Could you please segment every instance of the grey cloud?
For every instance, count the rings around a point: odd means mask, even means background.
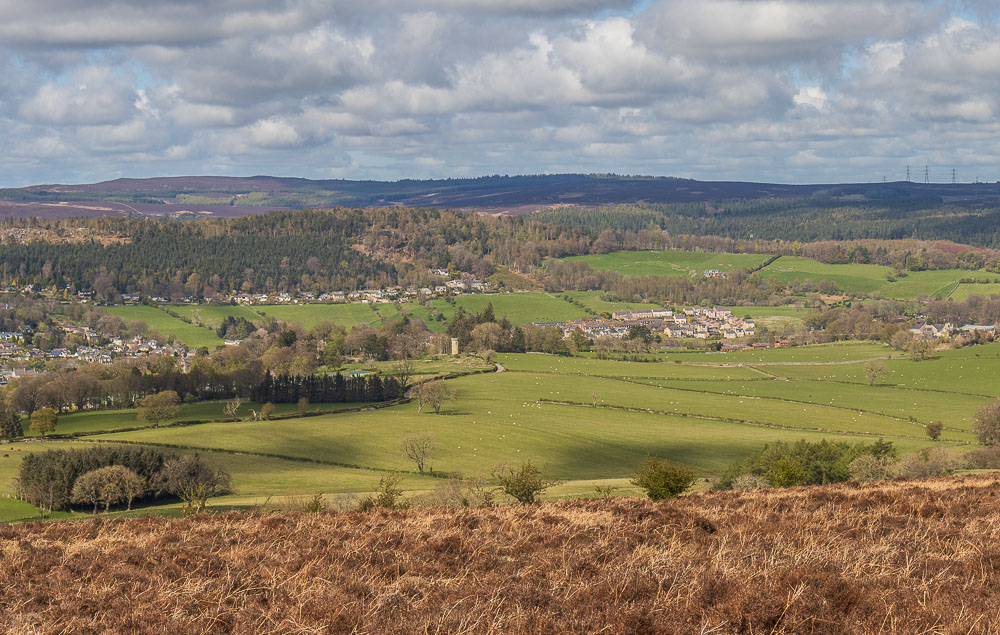
[[[78,125],[111,124],[131,118],[135,113],[136,92],[128,78],[115,75],[112,69],[105,67],[85,67],[76,71],[69,82],[47,82],[41,85],[35,93],[22,104],[19,113],[23,120],[31,122],[60,125]]]
[[[277,173],[317,177],[393,178],[559,171],[613,171],[716,178],[795,180],[862,180],[910,160],[986,166],[996,156],[1000,107],[1000,35],[994,22],[966,22],[958,16],[988,15],[995,3],[927,0],[742,0],[657,0],[649,6],[628,0],[371,0],[367,2],[308,0],[248,0],[103,2],[42,0],[33,4],[0,0],[0,170],[9,184],[184,172]]]

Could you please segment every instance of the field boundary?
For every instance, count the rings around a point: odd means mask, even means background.
[[[239,419],[235,421],[228,418],[216,418],[213,419],[184,420],[161,425],[157,427],[149,426],[134,426],[122,428],[78,432],[76,433],[50,434],[43,437],[22,437],[22,440],[40,441],[49,440],[69,440],[89,436],[181,427],[218,423],[232,423],[255,422],[251,419]],[[294,413],[274,415],[265,421],[277,421],[300,418],[358,412],[383,408],[404,404],[410,402],[410,398],[401,398],[384,402],[375,402],[362,406],[333,410],[312,411],[302,414]]]
[[[383,473],[402,473],[411,474],[410,472],[392,469],[367,466],[310,458],[269,453],[184,445],[159,442],[107,439],[88,439],[83,442],[102,444],[100,443],[120,444],[166,448],[208,453],[218,453],[241,456],[255,456],[265,458],[285,460],[304,463],[309,463]],[[426,472],[422,474],[413,474],[419,476],[425,476],[444,479],[450,478],[455,475],[450,472]]]
[[[568,400],[556,400],[544,398],[539,398],[536,403],[544,403],[552,405],[562,405],[575,407],[596,408],[602,408],[610,410],[689,418],[760,427],[793,431],[816,432],[839,435],[884,438],[913,439],[921,439],[925,437],[897,434],[878,434],[870,432],[863,432],[832,430],[826,428],[789,426],[744,419],[721,417],[709,415],[696,414],[623,406],[617,406],[605,404],[595,406],[587,403]],[[956,441],[944,441],[945,443],[957,445],[970,445],[972,442]]]

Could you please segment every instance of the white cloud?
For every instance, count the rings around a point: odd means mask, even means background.
[[[112,68],[88,66],[76,70],[67,82],[46,82],[39,87],[33,96],[23,103],[19,111],[20,117],[27,121],[47,124],[70,125],[114,124],[135,115],[137,94],[126,78],[116,75]]]
[[[155,3],[42,0],[32,3],[0,1],[0,137],[2,185],[77,179],[90,175],[228,172],[388,178],[561,170],[669,174],[707,178],[869,180],[907,164],[933,161],[988,175],[1000,144],[1000,33],[995,2],[944,0],[621,0],[370,0],[364,3],[315,0],[165,0]]]

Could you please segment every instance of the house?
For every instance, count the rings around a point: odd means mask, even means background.
[[[978,333],[988,335],[996,335],[996,325],[987,325],[969,324],[958,328],[958,330],[966,334],[972,335]]]
[[[929,339],[942,339],[951,337],[955,329],[951,323],[946,323],[943,327],[928,323],[924,323],[910,329],[910,333],[916,338]]]

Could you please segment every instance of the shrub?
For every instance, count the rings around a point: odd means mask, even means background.
[[[751,474],[744,474],[735,478],[732,483],[732,488],[735,489],[752,489],[751,490],[768,488],[772,486],[770,482],[766,478]]]
[[[862,482],[880,481],[892,478],[894,471],[894,462],[888,459],[876,457],[869,454],[865,454],[855,459],[849,464],[849,468],[852,480]]]
[[[765,478],[771,485],[780,487],[835,483],[849,480],[852,476],[850,463],[860,456],[867,455],[888,460],[895,457],[896,451],[891,442],[881,440],[870,444],[852,444],[841,441],[823,441],[812,443],[802,440],[790,444],[781,442],[766,445],[763,450],[732,466],[724,473],[717,486],[721,489],[731,489],[736,478],[747,474]]]
[[[960,460],[949,448],[937,447],[904,456],[896,466],[896,471],[898,475],[908,478],[925,478],[948,475],[960,466]]]
[[[693,484],[696,478],[693,470],[685,466],[673,463],[667,460],[647,457],[641,466],[637,475],[632,479],[631,483],[644,489],[651,500],[657,501],[673,498],[681,494]]]
[[[990,447],[973,450],[967,453],[964,458],[969,467],[983,469],[1000,469],[1000,445],[996,445]]]
[[[548,488],[555,484],[555,482],[544,479],[542,471],[527,460],[515,469],[502,464],[494,468],[492,475],[499,483],[499,491],[523,504],[535,503],[538,495]]]
[[[400,476],[394,473],[389,475],[381,477],[374,496],[368,496],[360,501],[359,508],[360,511],[369,511],[376,508],[395,509],[403,510],[409,507],[409,502],[402,498],[403,491],[399,486]]]
[[[275,407],[272,402],[267,402],[261,407],[260,416],[260,420],[269,420],[274,413]]]

